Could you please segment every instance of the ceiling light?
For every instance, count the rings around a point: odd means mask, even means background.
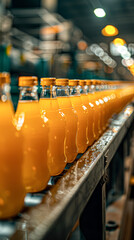
[[[115,36],[119,33],[117,28],[112,25],[108,25],[104,27],[101,32],[102,34],[102,35],[107,36],[111,37],[109,36]]]
[[[100,8],[96,8],[94,11],[94,13],[97,17],[101,18],[106,16],[106,11],[105,13],[104,9]]]
[[[113,41],[114,45],[121,45],[122,46],[126,44],[126,41],[124,39],[120,38],[115,38]]]

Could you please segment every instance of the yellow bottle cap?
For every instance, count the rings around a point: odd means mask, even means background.
[[[19,79],[19,86],[34,86],[38,85],[38,78],[35,76],[20,76]]]
[[[46,86],[56,85],[56,78],[41,78],[40,84],[43,86],[48,85]]]
[[[69,80],[69,86],[78,86],[79,84],[79,80],[76,79],[72,80],[73,79]]]
[[[85,80],[87,86],[88,84],[88,86],[91,85],[92,85],[92,81],[90,80]]]
[[[79,80],[79,85],[81,86],[85,86],[86,84],[86,80]]]
[[[1,74],[0,72],[0,85],[8,83],[6,84],[10,84],[11,80],[10,79],[10,74],[6,72],[2,72]]]
[[[91,81],[91,85],[96,85],[96,80],[95,79],[91,79],[93,80],[89,80]]]
[[[64,86],[70,85],[69,84],[69,80],[65,78],[60,78],[56,79],[56,85],[61,86],[59,85]]]

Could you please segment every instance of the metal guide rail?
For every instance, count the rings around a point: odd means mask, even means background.
[[[27,194],[23,210],[17,217],[4,221],[0,221],[0,239],[25,240],[25,239],[32,240],[39,240],[44,239],[48,240],[57,239],[66,239],[69,233],[80,216],[100,180],[104,174],[110,162],[124,137],[129,127],[134,119],[134,110],[132,106],[127,106],[119,115],[112,119],[108,128],[95,144],[88,149],[83,155],[78,155],[77,159],[73,163],[68,165],[62,174],[62,175],[52,178],[47,187],[44,191],[32,194]]]

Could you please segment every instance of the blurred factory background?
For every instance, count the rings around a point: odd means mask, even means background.
[[[12,96],[17,90],[17,77],[20,75],[36,75],[39,77],[45,77],[49,76],[88,79],[94,78],[99,79],[111,79],[134,80],[134,30],[133,32],[134,17],[133,13],[134,9],[134,2],[131,0],[81,0],[0,0],[0,71],[7,71],[11,73],[12,79]]]

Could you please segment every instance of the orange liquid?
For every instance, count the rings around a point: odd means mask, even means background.
[[[58,97],[57,100],[58,98],[59,107],[64,114],[65,114],[66,126],[66,136],[65,153],[67,158],[67,162],[70,163],[74,161],[76,157],[78,152],[77,149],[76,141],[77,131],[77,126],[78,118],[76,112],[72,107],[71,102],[69,97]]]
[[[49,171],[47,165],[47,160],[48,138],[48,133],[47,118],[45,124],[44,124],[42,120],[41,121],[39,103],[36,101],[19,101],[18,107],[17,110],[15,117],[17,121],[16,127],[22,130],[23,135],[24,139],[23,152],[24,150],[24,158],[23,175],[25,188],[27,192],[35,192],[43,190],[45,188],[50,177]]]
[[[87,150],[88,142],[88,127],[87,108],[82,104],[81,97],[79,96],[70,96],[71,102],[73,107],[76,111],[78,117],[78,121],[77,136],[77,144],[78,152],[81,153],[85,152],[86,148]]]
[[[81,94],[81,98],[82,102],[86,107],[88,112],[88,141],[89,141],[88,145],[91,146],[93,143],[95,139],[94,137],[93,126],[93,114],[94,116],[93,106],[89,101],[88,95],[86,94]]]
[[[100,133],[100,104],[97,98],[96,97],[95,93],[89,93],[88,95],[90,99],[91,104],[93,104],[94,108],[94,117],[93,115],[94,119],[93,118],[94,125],[93,125],[94,127],[94,136],[96,141],[99,137]]]
[[[100,108],[100,130],[99,128],[100,135],[102,133],[105,128],[104,118],[105,116],[104,102],[103,99],[103,91],[99,91],[97,92],[96,93],[96,98],[98,99]]]
[[[23,163],[22,148],[22,137],[19,132],[17,132],[12,123],[12,112],[11,103],[12,102],[8,101],[4,103],[0,101],[0,218],[7,218],[16,215],[21,209],[24,204],[24,200],[25,192],[22,177],[22,167]]]
[[[66,165],[67,161],[65,154],[65,126],[65,117],[63,113],[60,113],[57,99],[54,98],[52,99],[41,98],[39,102],[40,104],[41,112],[41,116],[44,120],[46,118],[48,119],[49,131],[49,138],[48,157],[48,165],[49,171],[51,176],[54,176],[60,174],[64,169]]]
[[[104,126],[105,130],[108,125],[109,111],[109,99],[108,98],[109,94],[109,90],[104,90],[103,93],[104,108],[105,115],[104,116]]]

